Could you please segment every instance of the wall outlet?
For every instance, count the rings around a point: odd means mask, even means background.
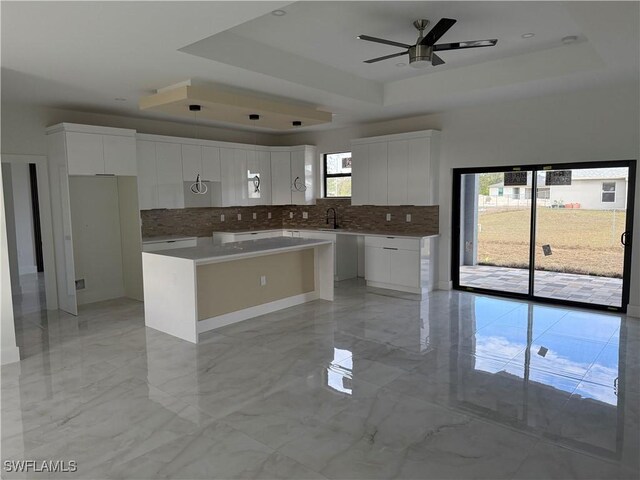
[[[308,219],[308,212],[303,212],[302,215],[303,219]]]
[[[262,275],[260,278],[260,285],[262,286],[266,286],[267,282],[267,280],[266,275]]]
[[[223,222],[225,221],[225,216],[226,215],[222,214],[220,216],[220,221]]]
[[[391,221],[391,215],[392,214],[388,213],[386,215],[386,221]]]
[[[85,279],[77,279],[79,280],[75,280],[75,289],[78,290],[82,290],[86,288],[85,283]]]
[[[256,220],[257,218],[257,213],[253,213],[252,216],[253,220]]]
[[[237,220],[240,221],[242,220],[242,216],[239,212],[237,215]]]
[[[272,216],[271,212],[268,212],[267,218],[270,219],[272,218]]]
[[[289,218],[292,219],[293,219],[294,216],[293,212],[289,212]]]
[[[411,214],[406,214],[406,222],[411,222]]]

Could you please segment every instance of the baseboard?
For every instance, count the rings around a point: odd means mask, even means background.
[[[451,290],[452,288],[453,282],[451,281],[441,281],[437,283],[437,289],[440,290]]]
[[[198,321],[197,326],[197,333],[200,334],[218,328],[262,315],[305,303],[310,301],[319,299],[319,291],[314,291],[307,293],[293,296],[241,310]]]
[[[640,305],[636,305],[628,304],[627,309],[627,316],[636,317],[636,318],[640,318]]]
[[[20,361],[20,356],[19,347],[15,346],[2,346],[1,353],[0,361],[2,365],[4,365]]]
[[[398,285],[396,284],[390,284],[382,282],[367,281],[367,286],[372,287],[403,292],[420,295],[424,294],[422,288],[418,288]]]

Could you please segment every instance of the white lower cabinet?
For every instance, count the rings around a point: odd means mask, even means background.
[[[415,293],[422,293],[422,280],[421,270],[422,260],[420,239],[414,239],[391,237],[379,237],[365,236],[365,277],[367,284],[371,286]]]
[[[197,237],[188,237],[190,238],[178,239],[174,240],[152,241],[143,242],[142,249],[145,252],[152,252],[164,250],[193,247],[197,246]]]
[[[242,241],[281,237],[283,236],[283,230],[274,230],[272,231],[240,232],[215,232],[212,234],[213,244],[218,245],[226,243]]]

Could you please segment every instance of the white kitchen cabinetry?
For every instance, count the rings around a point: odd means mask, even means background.
[[[212,236],[213,244],[217,245],[226,243],[251,240],[255,240],[267,238],[275,238],[284,236],[283,230],[269,230],[267,231],[243,232],[214,232]]]
[[[157,241],[151,240],[143,242],[142,247],[142,251],[147,252],[153,252],[157,251],[175,249],[182,248],[197,247],[197,237],[186,237],[186,238],[162,240]]]
[[[138,174],[137,178],[139,207],[141,210],[158,208],[158,184],[156,164],[156,143],[151,141],[145,141],[137,140],[137,166]]]
[[[271,153],[271,171],[272,193],[272,205],[287,205],[292,203],[291,188],[291,152],[287,151],[275,151]]]
[[[422,240],[392,237],[365,236],[365,278],[369,286],[391,289],[420,294],[428,287],[428,282],[422,280]]]
[[[437,195],[439,144],[439,132],[431,130],[352,140],[352,205],[434,205],[437,200]]]
[[[244,206],[248,204],[247,170],[247,151],[242,149],[232,148],[220,148],[221,176],[222,202],[222,207],[233,206]]]
[[[135,131],[131,130],[96,126],[63,123],[47,128],[47,134],[63,132],[67,170],[68,175],[81,175],[85,176],[94,175],[137,176],[136,161]]]
[[[201,176],[201,180],[205,180],[203,174],[203,170],[202,147],[199,145],[181,145],[182,169],[182,177],[183,181],[190,181],[195,182],[199,174]]]
[[[248,205],[271,205],[271,161],[269,152],[260,150],[249,150],[247,153],[247,167],[246,186],[248,193]]]
[[[202,180],[213,182],[220,182],[221,178],[221,172],[220,151],[219,147],[207,146],[202,146]]]
[[[156,142],[156,164],[158,184],[158,208],[165,208],[169,209],[184,208],[184,197],[182,173],[182,158],[180,144]]]

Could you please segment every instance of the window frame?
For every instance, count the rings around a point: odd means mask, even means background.
[[[601,203],[615,203],[617,198],[617,183],[614,179],[613,181],[602,181],[601,186]],[[613,194],[613,199],[609,201],[608,200],[604,200],[604,195],[607,194]],[[604,187],[605,184],[613,184],[613,190],[605,190]]]
[[[352,173],[345,173],[331,174],[327,173],[327,159],[329,155],[352,153],[352,151],[340,151],[338,152],[332,152],[324,153],[322,157],[323,188],[323,198],[335,199],[333,198],[341,199],[352,198],[352,195],[348,196],[327,196],[327,178],[342,178],[347,177],[352,178]],[[353,183],[351,183],[352,187],[353,189]]]

